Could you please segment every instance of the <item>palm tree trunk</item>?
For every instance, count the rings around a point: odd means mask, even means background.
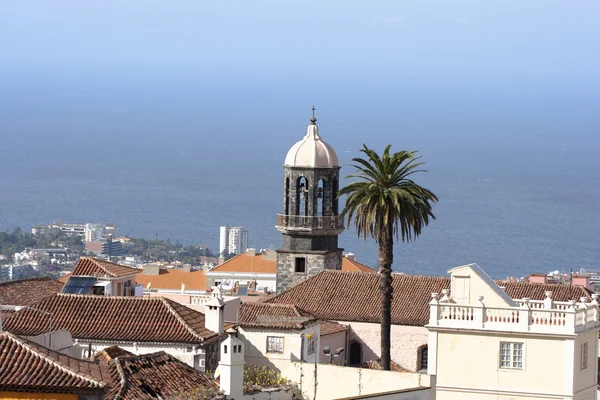
[[[381,363],[383,370],[390,370],[390,366],[391,356],[390,352],[391,346],[391,311],[392,297],[393,293],[391,268],[393,260],[393,235],[392,224],[388,224],[380,227],[379,243],[378,252],[380,268],[379,270],[380,274],[380,290],[382,314],[381,317]]]

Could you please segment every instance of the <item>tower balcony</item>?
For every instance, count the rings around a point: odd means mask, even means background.
[[[294,215],[276,214],[276,228],[281,231],[313,232],[320,231],[335,232],[339,233],[344,230],[343,219],[341,216],[306,216]]]

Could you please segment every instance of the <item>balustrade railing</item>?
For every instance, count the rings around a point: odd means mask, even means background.
[[[289,228],[312,229],[342,229],[344,228],[342,216],[308,216],[294,215],[276,214],[276,226],[281,227]]]
[[[430,326],[436,326],[454,328],[461,328],[486,329],[504,331],[525,331],[545,333],[576,333],[588,329],[600,326],[600,309],[598,304],[595,300],[590,303],[577,303],[573,302],[561,303],[552,303],[553,308],[543,308],[543,302],[533,302],[525,300],[518,302],[519,306],[511,307],[486,307],[482,300],[478,305],[467,305],[451,303],[443,301],[439,302],[435,297],[430,304]]]

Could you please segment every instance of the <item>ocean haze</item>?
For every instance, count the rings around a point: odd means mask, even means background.
[[[305,134],[313,103],[322,137],[336,149],[346,175],[353,173],[348,164],[364,143],[380,151],[390,142],[393,150],[419,150],[428,172],[414,178],[441,198],[433,208],[437,218],[414,243],[395,245],[394,271],[438,276],[453,267],[475,261],[494,278],[573,268],[599,269],[600,215],[597,204],[600,193],[600,100],[600,25],[596,24],[600,3],[593,1],[482,2],[473,0],[410,2],[379,1],[277,2],[204,2],[112,1],[90,4],[67,0],[46,3],[2,2],[0,8],[0,230],[53,222],[115,222],[124,234],[206,244],[215,251],[218,247],[218,227],[223,224],[248,226],[250,246],[278,248],[282,241],[273,224],[283,205],[283,163],[287,150]],[[350,228],[340,236],[340,245],[368,266],[377,265],[376,243],[359,239]]]
[[[396,245],[394,270],[410,273],[443,274],[451,267],[475,261],[495,278],[560,269],[597,267],[600,215],[596,203],[600,195],[598,121],[595,98],[582,87],[571,87],[575,94],[542,90],[524,81],[517,87],[493,87],[484,81],[458,80],[432,87],[432,78],[406,84],[400,76],[393,85],[376,87],[315,85],[302,87],[204,87],[200,82],[178,85],[169,83],[135,84],[124,82],[95,82],[45,87],[43,82],[27,91],[20,88],[2,114],[3,132],[0,142],[0,210],[0,229],[57,221],[72,222],[116,222],[125,234],[207,244],[212,249],[218,248],[218,227],[224,223],[249,227],[250,245],[260,248],[280,246],[280,236],[274,228],[274,215],[282,210],[283,160],[288,149],[305,134],[312,103],[316,102],[321,135],[337,150],[345,176],[353,171],[348,164],[363,143],[380,150],[389,142],[393,149],[419,150],[429,171],[414,178],[441,198],[434,210],[437,217],[415,243]],[[371,267],[377,264],[376,243],[357,239],[350,229],[341,236],[341,245]]]

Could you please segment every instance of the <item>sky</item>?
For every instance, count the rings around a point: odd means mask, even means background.
[[[227,1],[197,0],[193,1],[119,0],[84,2],[77,0],[30,1],[0,0],[0,62],[2,74],[13,82],[27,83],[31,79],[68,76],[72,79],[137,79],[144,82],[159,79],[174,81],[197,78],[219,85],[340,84],[385,85],[402,74],[482,77],[510,75],[524,78],[555,77],[560,80],[597,78],[600,55],[600,3],[596,0],[509,0],[329,1]]]

